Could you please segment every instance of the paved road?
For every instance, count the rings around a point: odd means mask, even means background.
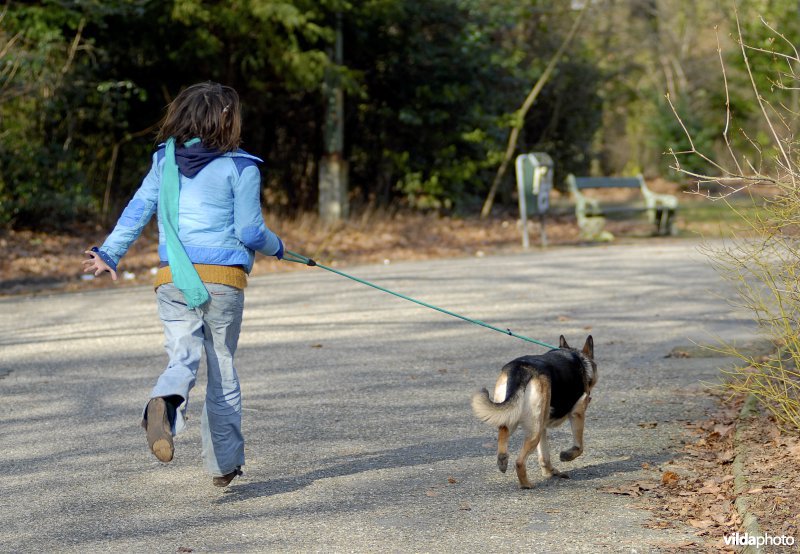
[[[553,344],[561,333],[577,345],[592,332],[601,376],[587,416],[586,453],[574,462],[555,466],[570,471],[572,479],[543,481],[530,458],[535,488],[521,492],[512,473],[499,474],[494,463],[494,431],[472,417],[468,400],[474,389],[491,384],[505,361],[543,348],[434,312],[314,268],[251,279],[237,364],[245,394],[246,475],[226,490],[214,488],[199,464],[199,412],[204,380],[194,391],[188,431],[177,439],[174,463],[162,465],[148,452],[138,416],[165,359],[152,289],[143,287],[0,301],[0,466],[0,552],[466,552],[646,552],[691,536],[689,529],[653,530],[641,526],[649,516],[630,499],[597,490],[654,476],[641,465],[665,463],[679,447],[682,422],[701,416],[708,403],[700,382],[714,380],[719,360],[664,358],[674,347],[718,337],[744,339],[754,335],[752,323],[715,295],[722,283],[693,243],[654,240],[637,244],[553,249],[520,254],[348,268],[352,273],[434,304]],[[555,452],[569,444],[566,426],[550,436]],[[520,436],[512,437],[512,455],[518,450]]]

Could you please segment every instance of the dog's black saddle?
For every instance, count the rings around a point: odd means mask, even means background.
[[[577,353],[571,350],[559,349],[540,355],[524,356],[511,361],[502,369],[508,373],[507,391],[510,398],[517,390],[524,388],[536,376],[545,376],[551,384],[550,419],[561,419],[570,413],[575,404],[587,390],[587,378],[583,361]]]

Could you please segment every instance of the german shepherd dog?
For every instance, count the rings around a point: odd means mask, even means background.
[[[525,439],[516,461],[516,472],[521,488],[526,489],[533,487],[527,476],[526,460],[535,447],[542,473],[546,477],[569,477],[552,468],[546,432],[548,427],[556,427],[569,418],[574,441],[571,448],[560,453],[560,461],[571,461],[582,454],[585,411],[591,399],[590,394],[598,380],[592,336],[588,336],[581,351],[570,347],[562,334],[559,347],[541,355],[524,356],[511,361],[503,367],[495,385],[493,402],[486,387],[472,396],[472,410],[479,419],[499,428],[497,458],[498,467],[504,474],[508,464],[508,439],[518,426],[522,426],[526,434]]]

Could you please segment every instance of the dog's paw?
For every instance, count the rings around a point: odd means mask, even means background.
[[[507,469],[508,465],[508,458],[509,458],[508,454],[502,454],[497,456],[497,464],[500,471],[500,472],[505,473]]]
[[[569,449],[561,452],[559,457],[561,461],[566,462],[571,461],[575,459],[582,454],[582,450],[577,447],[573,447]]]
[[[561,472],[553,468],[545,469],[547,468],[542,468],[542,476],[549,478],[559,477],[557,478],[569,479],[569,475],[567,473]]]
[[[522,490],[528,489],[532,489],[533,487],[532,483],[528,482],[520,482],[520,489],[524,489]]]

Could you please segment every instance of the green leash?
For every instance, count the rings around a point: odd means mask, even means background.
[[[310,266],[315,266],[342,276],[357,282],[423,306],[480,326],[542,346],[551,349],[557,349],[558,347],[542,342],[532,338],[517,334],[508,329],[501,329],[481,321],[469,318],[393,291],[327,266],[318,263],[312,259],[297,253],[290,251],[286,251],[282,259],[286,261],[304,264]]]

